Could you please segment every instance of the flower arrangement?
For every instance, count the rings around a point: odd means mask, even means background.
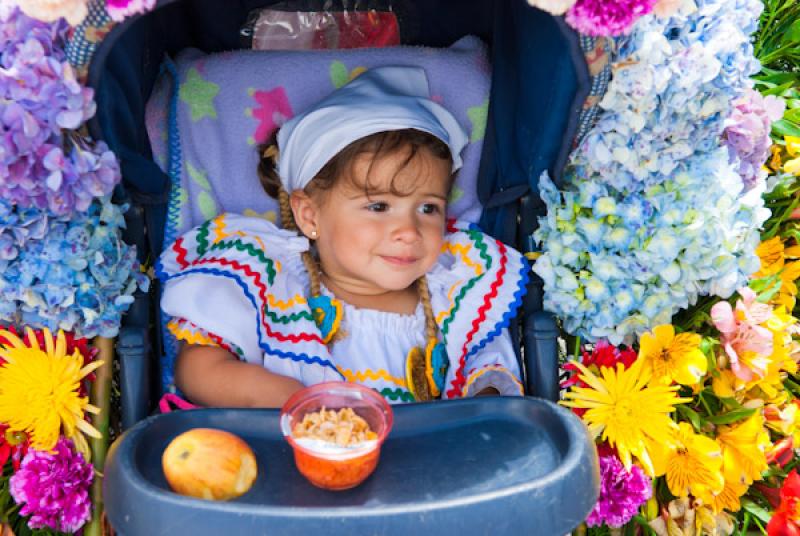
[[[753,162],[759,149],[766,150],[762,139],[745,148],[743,140],[745,131],[763,136],[763,122],[776,115],[781,104],[750,97],[748,77],[758,69],[749,40],[762,5],[756,1],[686,0],[671,17],[644,16],[627,36],[617,39],[612,81],[600,105],[603,113],[572,157],[561,192],[546,176],[540,182],[540,191],[548,211],[535,235],[544,250],[533,270],[544,280],[545,308],[561,317],[566,331],[590,340],[607,339],[613,344],[631,344],[637,336],[658,324],[667,324],[679,310],[694,305],[701,296],[714,295],[726,298],[747,282],[749,274],[758,269],[758,230],[769,215],[761,196],[767,188],[762,174],[742,179],[742,156]],[[742,125],[758,122],[760,130],[747,129]],[[748,97],[747,103],[736,108],[733,102]],[[727,124],[729,145],[722,146]]]
[[[24,1],[20,7],[8,2],[0,3],[0,128],[0,309],[0,321],[9,325],[0,335],[0,530],[9,525],[16,534],[100,533],[100,513],[93,506],[102,493],[93,467],[101,467],[107,443],[108,399],[96,395],[108,391],[110,371],[96,358],[98,345],[109,355],[109,339],[118,333],[121,316],[133,301],[133,293],[148,286],[148,278],[141,272],[135,250],[121,241],[125,207],[112,204],[110,195],[120,179],[119,163],[104,143],[95,143],[81,134],[84,122],[96,112],[92,92],[78,81],[64,51],[70,22],[75,23],[87,2]],[[113,3],[118,10],[138,9],[135,3]],[[35,14],[52,22],[35,20],[23,12]],[[85,338],[97,337],[91,347]]]
[[[629,364],[587,358],[592,354],[584,351],[582,362],[573,361],[563,404],[580,414],[599,443],[601,470],[601,497],[586,525],[620,527],[630,523],[650,526],[657,534],[673,533],[687,515],[708,527],[703,534],[731,534],[735,514],[743,509],[763,516],[755,522],[766,525],[753,482],[768,480],[784,470],[778,466],[769,467],[770,453],[797,434],[795,395],[784,383],[796,371],[800,345],[793,339],[798,323],[782,306],[758,302],[752,289],[742,288],[734,306],[721,300],[712,311],[713,322],[703,333],[677,332],[673,324],[660,325],[642,335],[636,359]],[[609,344],[597,343],[601,350],[609,354]],[[677,534],[696,534],[693,528]]]
[[[90,462],[91,452],[83,434],[98,437],[99,433],[86,419],[88,413],[96,413],[97,409],[87,402],[86,384],[92,372],[104,363],[96,360],[86,341],[59,332],[55,338],[49,330],[35,332],[29,328],[23,340],[14,331],[0,330],[0,432],[0,505],[8,517],[3,520],[16,531],[26,528],[72,533],[78,530],[88,521],[91,511],[89,488],[94,478],[94,471]]]

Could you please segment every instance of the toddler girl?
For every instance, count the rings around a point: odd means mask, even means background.
[[[262,219],[225,213],[183,235],[162,254],[157,271],[164,282],[162,310],[172,317],[168,329],[185,343],[176,362],[175,383],[193,402],[215,406],[279,407],[301,387],[328,380],[345,380],[371,387],[393,402],[492,394],[522,395],[517,360],[507,328],[525,292],[528,267],[521,255],[469,225],[446,221],[447,199],[467,137],[451,113],[430,99],[424,70],[411,67],[385,67],[369,70],[304,113],[288,121],[277,133],[277,144],[262,148],[259,170],[266,192],[279,200],[283,230]]]

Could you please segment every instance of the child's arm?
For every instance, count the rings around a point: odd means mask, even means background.
[[[260,365],[240,361],[224,348],[198,345],[184,345],[178,356],[175,369],[176,386],[193,402],[207,406],[238,407],[281,407],[293,393],[304,387],[302,383],[292,378],[272,373]]]

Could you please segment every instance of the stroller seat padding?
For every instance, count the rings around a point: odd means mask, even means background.
[[[487,116],[491,73],[485,45],[478,38],[467,36],[448,48],[402,47],[322,51],[259,51],[245,50],[208,55],[191,48],[182,52],[175,63],[173,73],[178,75],[177,86],[167,74],[157,84],[147,106],[146,123],[155,159],[173,181],[165,239],[165,244],[183,232],[222,212],[236,212],[276,220],[277,203],[262,191],[257,176],[257,145],[263,142],[287,119],[310,106],[368,68],[385,65],[414,65],[424,68],[428,76],[432,97],[452,112],[471,138],[463,153],[464,164],[452,193],[450,216],[473,222],[479,220],[481,208],[475,191]]]

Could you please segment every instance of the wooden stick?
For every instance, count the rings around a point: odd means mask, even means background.
[[[95,469],[95,476],[91,490],[91,497],[93,506],[92,517],[88,524],[84,527],[84,536],[102,536],[103,532],[102,526],[103,502],[102,491],[104,463],[108,447],[110,407],[110,397],[114,356],[114,339],[97,337],[93,341],[93,345],[99,350],[96,359],[104,361],[104,365],[97,369],[95,380],[92,385],[90,396],[91,403],[100,409],[99,413],[93,417],[92,424],[102,434],[100,439],[90,438],[89,442],[92,454],[92,462]]]

